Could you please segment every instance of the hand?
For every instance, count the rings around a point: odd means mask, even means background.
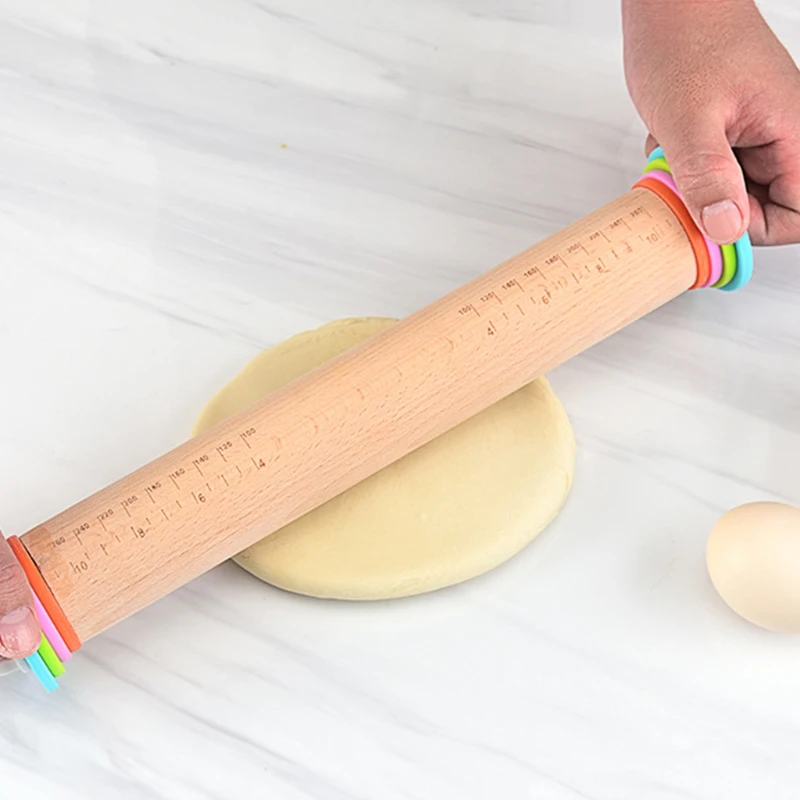
[[[650,132],[646,152],[661,143],[679,188],[696,222],[709,238],[720,244],[730,244],[748,230],[755,245],[800,244],[800,74],[793,60],[766,23],[752,0],[622,0],[626,77],[633,102]]]
[[[41,641],[41,631],[34,611],[31,591],[28,585],[24,572],[2,534],[0,534],[0,658],[21,658],[31,655],[38,647]]]

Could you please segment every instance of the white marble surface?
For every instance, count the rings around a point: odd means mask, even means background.
[[[641,165],[642,132],[623,87],[617,0],[0,0],[0,517],[7,533],[23,531],[180,441],[204,400],[258,350],[308,326],[349,314],[404,315],[625,190]],[[205,800],[238,797],[329,800],[432,800],[500,798],[623,800],[795,800],[800,782],[800,641],[769,636],[741,623],[716,599],[703,567],[704,541],[716,516],[733,505],[765,497],[800,503],[800,257],[796,249],[759,253],[756,282],[742,294],[698,293],[681,299],[554,373],[552,379],[573,418],[580,444],[577,480],[566,511],[543,537],[509,565],[467,585],[412,601],[361,606],[321,603],[273,591],[227,564],[84,647],[56,696],[45,698],[33,680],[6,678],[0,686],[0,797],[36,800]],[[764,0],[765,10],[795,54],[800,54],[800,13],[794,0]]]

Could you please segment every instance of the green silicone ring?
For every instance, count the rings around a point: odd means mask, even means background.
[[[64,675],[65,669],[61,661],[56,654],[46,637],[42,634],[42,639],[40,647],[38,651],[41,658],[54,678]]]
[[[720,288],[726,286],[735,276],[737,268],[737,258],[735,246],[731,244],[719,246],[722,252],[723,262],[723,268],[722,275],[718,281],[713,286],[713,288]]]
[[[645,174],[655,170],[663,171],[671,175],[671,170],[665,158],[661,157],[652,160],[648,162],[644,170]]]

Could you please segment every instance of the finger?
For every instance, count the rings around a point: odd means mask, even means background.
[[[769,198],[772,203],[795,213],[800,212],[800,170],[795,171],[787,170],[770,183],[769,188]]]
[[[769,185],[780,177],[786,175],[791,175],[798,184],[800,184],[800,132],[795,135],[789,135],[764,145],[737,149],[737,156],[745,171],[747,177],[763,185]]]
[[[767,186],[780,175],[784,166],[774,143],[760,147],[744,148],[737,150],[737,157],[748,179],[763,186]]]
[[[753,243],[758,246],[776,246],[800,243],[800,213],[793,209],[769,201],[765,203],[759,201],[750,232]]]
[[[686,119],[671,118],[657,133],[671,167],[677,185],[695,221],[709,238],[720,244],[730,244],[743,235],[749,225],[749,206],[743,173],[729,143],[719,115],[707,110]]]
[[[748,186],[750,211],[750,220],[749,233],[752,243],[757,246],[764,246],[767,242],[767,224],[765,210],[768,200],[768,188],[748,182]]]
[[[775,202],[771,198],[772,187],[764,186],[748,181],[748,189],[750,197],[751,215],[751,221],[749,232],[753,244],[757,246],[774,246],[800,243],[800,211]]]
[[[9,658],[21,658],[31,655],[38,647],[41,641],[41,631],[34,611],[32,595],[23,570],[4,538],[0,533],[0,655]]]
[[[755,243],[767,246],[780,246],[800,243],[800,213],[782,206],[770,203],[764,209],[765,222],[763,239]]]

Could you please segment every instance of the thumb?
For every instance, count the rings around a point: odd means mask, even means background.
[[[32,595],[24,572],[2,534],[0,532],[0,656],[8,658],[21,658],[31,655],[38,647],[41,641],[41,631],[35,614]]]
[[[727,139],[723,126],[718,122],[714,125],[710,111],[705,115],[701,113],[687,123],[671,126],[664,131],[659,131],[659,138],[668,160],[676,183],[693,218],[708,238],[720,244],[730,244],[742,236],[749,225],[749,202],[742,170]]]

